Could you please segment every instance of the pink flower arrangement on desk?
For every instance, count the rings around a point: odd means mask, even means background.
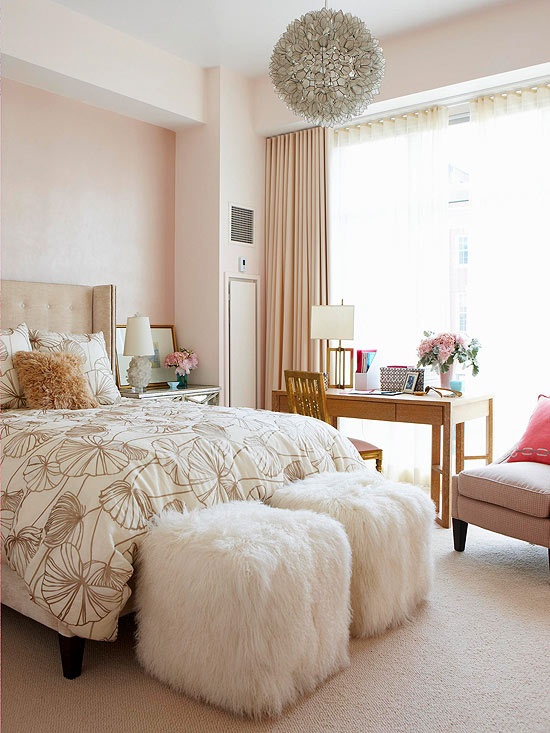
[[[431,331],[424,331],[424,338],[419,345],[417,351],[419,357],[418,366],[430,366],[442,374],[447,372],[453,367],[455,360],[467,367],[471,365],[473,377],[479,373],[479,367],[477,363],[477,357],[480,346],[479,341],[474,337],[468,342],[467,336],[456,333],[442,333],[436,334]]]
[[[165,357],[164,364],[165,367],[175,367],[176,371],[176,375],[188,375],[192,369],[194,369],[198,366],[199,362],[197,354],[190,349],[180,347],[180,350],[169,354]]]

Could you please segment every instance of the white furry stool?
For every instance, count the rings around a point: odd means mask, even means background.
[[[292,512],[251,501],[224,503],[184,515],[173,511],[162,514],[142,544],[136,598],[138,610],[137,656],[149,673],[185,693],[240,714],[254,716],[279,714],[282,708],[349,663],[348,649],[350,612],[349,593],[352,554],[344,528],[330,517],[307,511]]]
[[[345,473],[321,473],[277,490],[268,502],[273,506],[295,509],[309,509],[327,514],[341,522],[346,529],[352,550],[352,569],[351,592],[352,613],[351,632],[352,636],[369,636],[378,634],[410,617],[417,605],[426,598],[430,587],[432,571],[431,540],[436,509],[429,497],[420,489],[414,486],[390,481],[369,470]]]

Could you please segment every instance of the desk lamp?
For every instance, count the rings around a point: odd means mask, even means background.
[[[339,340],[338,347],[331,347],[327,344],[327,370],[329,374],[329,387],[334,386],[340,388],[353,387],[353,349],[342,347],[342,340],[354,340],[354,306],[341,304],[342,305],[326,305],[312,306],[310,338],[315,339]],[[349,383],[346,379],[346,357],[349,353]],[[334,370],[332,366],[332,358],[334,354]]]

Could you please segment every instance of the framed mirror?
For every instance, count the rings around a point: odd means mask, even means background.
[[[164,360],[167,355],[177,350],[175,331],[174,325],[151,325],[151,332],[155,353],[150,358],[152,365],[151,381],[148,387],[166,387],[168,381],[174,380],[174,368],[164,367]],[[126,329],[126,325],[116,325],[116,378],[118,386],[122,389],[130,387],[128,381],[127,372],[132,356],[124,356],[124,344]]]

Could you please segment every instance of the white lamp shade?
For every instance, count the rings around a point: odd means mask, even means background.
[[[149,317],[138,315],[132,317],[128,317],[127,321],[124,345],[124,356],[133,356],[154,355],[154,347],[152,339]]]
[[[312,306],[310,338],[317,339],[354,340],[354,305],[320,305],[318,306]]]

